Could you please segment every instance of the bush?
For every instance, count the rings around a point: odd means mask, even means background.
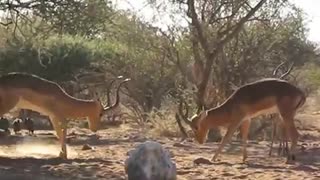
[[[51,80],[60,81],[67,81],[73,79],[73,76],[82,69],[89,69],[92,62],[102,59],[111,58],[113,54],[113,50],[107,46],[107,43],[99,40],[90,40],[77,36],[53,36],[43,41],[31,40],[25,41],[14,39],[9,39],[6,45],[0,52],[0,66],[3,73],[14,72],[23,72],[32,73]]]

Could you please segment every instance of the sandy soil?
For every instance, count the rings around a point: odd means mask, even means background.
[[[0,144],[0,174],[1,180],[10,179],[14,180],[31,179],[37,180],[44,179],[48,180],[65,179],[118,179],[116,180],[126,179],[124,168],[124,162],[127,157],[127,152],[132,149],[138,144],[152,138],[146,137],[144,131],[131,124],[125,124],[118,127],[109,128],[98,132],[99,140],[87,129],[73,128],[68,130],[70,141],[68,146],[69,160],[64,161],[58,158],[59,148],[57,141],[53,135],[53,131],[36,131],[36,137],[32,137],[25,135],[14,135],[1,139]],[[302,139],[299,143],[299,151],[296,164],[285,164],[286,159],[282,157],[278,157],[275,149],[273,157],[269,157],[268,153],[270,142],[262,141],[261,142],[251,141],[248,150],[249,159],[247,163],[241,163],[241,147],[238,142],[234,142],[226,147],[224,152],[220,156],[220,161],[212,163],[197,164],[193,161],[199,158],[211,159],[217,147],[218,143],[207,143],[202,145],[189,141],[180,144],[177,138],[162,138],[152,139],[161,143],[171,151],[173,161],[177,164],[178,179],[193,180],[228,179],[320,179],[320,141],[319,128],[320,124],[317,117],[308,117],[312,128],[303,131],[299,131],[302,135]],[[94,149],[86,150],[82,150],[83,144],[89,144]]]

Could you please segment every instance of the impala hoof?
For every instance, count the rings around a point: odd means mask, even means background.
[[[60,152],[59,155],[60,158],[64,160],[67,160],[67,154],[63,152]]]
[[[242,163],[247,163],[247,158],[243,159],[242,158]]]
[[[293,164],[294,163],[296,159],[295,155],[291,155],[293,154],[289,155],[288,154],[286,164]]]
[[[242,162],[245,163],[248,157],[247,153],[245,152],[242,158]]]
[[[217,162],[221,160],[219,159],[218,159],[215,157],[214,156],[211,160],[213,162]]]

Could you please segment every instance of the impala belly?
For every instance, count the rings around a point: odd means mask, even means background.
[[[249,119],[260,116],[261,115],[271,114],[274,113],[278,113],[278,108],[275,104],[275,106],[273,106],[269,108],[260,110],[256,112],[251,113],[246,116],[246,118],[251,118]]]
[[[16,104],[16,108],[23,109],[27,109],[35,111],[41,114],[49,116],[49,112],[46,109],[42,108],[41,107],[34,104],[29,101],[25,100],[24,98],[20,97],[18,103]]]
[[[275,97],[268,97],[258,100],[258,102],[250,104],[245,106],[245,110],[246,114],[245,118],[249,119],[260,116],[261,115],[265,115],[274,113],[278,113],[279,111],[277,106],[276,99]]]

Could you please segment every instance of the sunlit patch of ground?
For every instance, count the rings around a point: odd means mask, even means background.
[[[0,156],[11,157],[23,157],[44,158],[48,158],[52,157],[53,158],[58,156],[61,148],[57,141],[55,142],[51,140],[47,141],[43,139],[39,140],[39,138],[35,137],[26,136],[22,136],[13,144],[12,144],[5,146],[1,146],[0,152]],[[72,147],[68,146],[67,145],[68,152],[68,157],[73,158],[77,157],[77,153]]]
[[[137,145],[147,140],[156,140],[169,150],[172,156],[172,160],[177,164],[178,180],[239,179],[320,179],[320,134],[317,127],[309,128],[306,132],[299,131],[305,138],[299,141],[297,162],[293,164],[285,164],[285,157],[278,157],[275,152],[271,158],[268,154],[270,142],[266,141],[257,142],[251,140],[248,147],[248,159],[247,163],[242,163],[241,150],[240,142],[234,142],[226,146],[223,152],[219,157],[220,161],[208,164],[195,164],[194,161],[198,158],[212,159],[211,158],[220,143],[207,143],[200,145],[194,142],[189,142],[179,143],[179,138],[153,137],[148,137],[143,128],[138,128],[136,124],[128,124],[117,127],[112,127],[97,132],[99,137],[97,140],[88,129],[78,128],[70,128],[68,132],[71,139],[68,145],[68,160],[62,160],[57,157],[60,150],[60,146],[52,131],[36,131],[36,137],[32,137],[25,135],[16,135],[6,138],[0,139],[0,179],[64,179],[94,179],[125,180],[126,176],[124,168],[124,162],[127,157],[127,152],[131,150]],[[87,150],[82,150],[83,144],[88,144],[94,148]],[[319,117],[310,117],[310,121],[316,121]]]

